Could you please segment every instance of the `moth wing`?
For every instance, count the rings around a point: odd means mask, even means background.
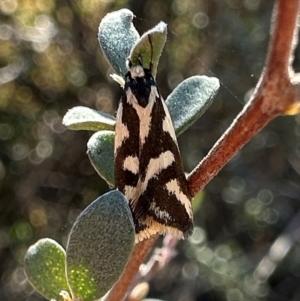
[[[137,189],[139,166],[139,127],[132,120],[139,120],[136,111],[127,101],[126,95],[123,95],[120,101],[116,117],[115,138],[114,154],[115,156],[115,185],[119,190],[123,192],[129,202],[135,197]]]
[[[172,233],[179,238],[186,237],[192,233],[193,227],[192,213],[190,196],[182,165],[176,137],[171,117],[165,104],[156,87],[152,85],[152,89],[149,99],[149,104],[153,103],[149,123],[150,126],[147,137],[142,137],[140,132],[139,177],[137,185],[138,193],[132,203],[134,219],[139,222],[136,225],[137,240],[141,240],[157,233],[163,234]]]

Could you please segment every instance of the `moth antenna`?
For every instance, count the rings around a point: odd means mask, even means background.
[[[132,66],[132,62],[129,57],[126,59],[126,66],[128,70],[130,70]]]
[[[143,63],[142,58],[140,55],[138,58],[139,63],[143,68]]]
[[[149,68],[151,73],[152,73],[153,65],[153,46],[152,42],[151,37],[152,36],[148,35],[148,38],[151,50],[151,56]]]

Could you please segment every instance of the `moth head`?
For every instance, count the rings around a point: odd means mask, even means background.
[[[140,65],[136,65],[138,66],[134,66],[130,68],[130,71],[132,78],[142,77],[145,76],[144,68]]]
[[[142,77],[145,76],[145,72],[143,66],[142,68],[142,64],[140,60],[139,61],[140,64],[135,66],[132,65],[132,62],[129,58],[127,61],[127,67],[130,73],[132,78]]]

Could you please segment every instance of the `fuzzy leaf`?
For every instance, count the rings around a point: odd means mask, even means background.
[[[138,65],[140,57],[142,59],[143,67],[150,69],[150,65],[151,59],[153,64],[152,69],[152,74],[155,78],[157,71],[158,62],[166,42],[167,34],[167,25],[163,22],[161,22],[153,28],[142,35],[142,36],[136,43],[133,47],[130,53],[130,57],[133,65]],[[149,37],[151,41],[150,45]],[[151,48],[151,43],[153,48]]]
[[[78,217],[71,231],[67,247],[67,253],[66,258],[68,282],[74,298],[86,301],[93,301],[103,296],[112,286],[117,280],[123,271],[126,265],[134,245],[135,235],[135,231],[131,213],[124,195],[118,191],[114,190],[107,193],[97,199],[86,208]]]
[[[131,49],[140,36],[133,25],[132,22],[134,15],[130,10],[126,9],[121,9],[121,10],[109,13],[103,18],[99,25],[98,38],[101,48],[111,65],[118,74],[124,77],[127,72],[126,61],[130,53]]]
[[[75,130],[88,130],[92,131],[107,130],[114,130],[115,124],[115,118],[112,116],[106,113],[85,107],[79,106],[71,109],[66,113],[63,119],[63,124],[70,129]]]
[[[182,133],[203,115],[212,102],[213,98],[217,92],[219,88],[219,81],[217,78],[204,76],[194,76],[185,80],[177,86],[169,96],[166,101],[176,132],[177,136],[178,136]]]
[[[29,248],[25,256],[24,263],[24,267],[26,275],[29,281],[36,290],[46,298],[48,299],[63,300],[59,293],[63,290],[68,292],[69,290],[65,273],[65,250],[55,241],[48,238],[40,240]]]
[[[88,142],[87,146],[88,150],[87,153],[92,164],[95,169],[98,173],[109,185],[114,186],[114,138],[115,136],[113,131],[100,131],[92,135]]]

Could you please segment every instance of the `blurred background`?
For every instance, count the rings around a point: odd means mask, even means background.
[[[78,214],[91,202],[109,189],[92,168],[86,154],[86,144],[92,133],[69,131],[61,125],[62,118],[69,108],[81,105],[114,114],[122,89],[108,77],[113,71],[101,52],[97,39],[98,24],[106,13],[122,8],[129,8],[136,16],[134,23],[141,34],[162,20],[168,24],[168,39],[159,66],[157,80],[164,99],[183,79],[198,74],[218,77],[221,83],[221,88],[212,105],[202,118],[179,138],[179,142],[186,171],[191,171],[231,123],[251,94],[263,68],[269,38],[270,22],[274,1],[250,0],[198,0],[161,0],[59,0],[0,0],[0,276],[0,301],[45,301],[43,297],[34,292],[24,276],[23,259],[28,247],[42,237],[50,237],[65,246],[70,229]],[[149,296],[169,301],[203,300],[207,301],[280,300],[300,300],[300,250],[299,246],[300,212],[300,143],[300,117],[278,117],[247,144],[206,187],[195,202],[195,233],[192,238],[178,244],[178,256],[152,280]],[[299,51],[296,49],[294,68],[299,71]]]

